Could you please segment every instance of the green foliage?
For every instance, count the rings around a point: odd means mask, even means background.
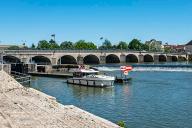
[[[157,41],[153,39],[151,41],[147,41],[146,44],[147,46],[148,44],[149,50],[149,51],[156,52],[161,52],[162,50],[162,45],[161,47],[162,43],[159,41]]]
[[[61,43],[60,46],[61,49],[74,49],[74,45],[73,42],[67,41],[65,41]]]
[[[40,49],[58,49],[59,47],[59,46],[52,38],[49,42],[45,40],[43,40],[39,41],[37,48]]]
[[[20,49],[19,46],[11,46],[7,49],[10,50],[19,50]]]
[[[52,38],[49,42],[49,49],[58,49],[59,47],[59,46]]]
[[[149,46],[146,44],[142,44],[142,48],[140,49],[147,51],[149,51]]]
[[[40,49],[49,49],[50,48],[49,44],[46,40],[43,40],[39,41],[37,48]]]
[[[119,127],[127,128],[126,125],[127,124],[123,121],[119,121],[118,120],[117,125],[121,126]]]
[[[97,47],[94,43],[90,42],[86,42],[85,40],[79,40],[79,41],[75,43],[75,49],[85,49],[90,50],[97,49]]]
[[[128,48],[132,50],[138,50],[138,51],[142,50],[143,45],[138,39],[134,39],[129,43]]]
[[[32,43],[31,48],[31,49],[35,49],[37,47],[33,44],[35,43]]]
[[[117,49],[128,49],[128,44],[126,42],[120,41],[118,45],[117,44]]]
[[[165,47],[164,50],[165,53],[170,53],[171,52],[171,48],[169,47]]]
[[[117,45],[113,45],[112,48],[113,49],[117,49]]]
[[[50,41],[45,40],[41,40],[39,41],[37,46],[36,47],[33,43],[30,48],[33,49],[48,49],[52,50],[61,49],[72,49],[89,50],[93,50],[97,49],[97,46],[92,42],[87,42],[84,40],[80,40],[75,43],[74,43],[70,41],[66,41],[62,42],[59,46],[52,38]],[[116,45],[112,45],[112,44],[109,40],[105,39],[103,43],[98,49],[103,50],[111,50],[120,49],[125,50],[127,49],[140,51],[142,50],[149,51],[149,46],[148,44],[144,44],[140,42],[141,41],[137,39],[133,39],[129,44],[125,43],[127,42],[121,41]],[[29,49],[25,46],[22,48],[17,47],[19,46],[13,46],[7,49],[17,50],[20,49]],[[165,50],[167,53],[168,51],[167,49],[167,51]],[[23,45],[25,45],[24,43]]]
[[[103,49],[107,50],[108,49],[112,49],[113,47],[110,41],[106,39],[103,43],[102,46],[99,47],[99,49]]]

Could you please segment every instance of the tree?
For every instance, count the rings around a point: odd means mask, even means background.
[[[59,47],[59,46],[52,38],[49,42],[49,49],[58,49]]]
[[[142,48],[140,49],[147,51],[149,51],[149,46],[146,44],[142,44]]]
[[[74,45],[73,42],[67,41],[65,41],[61,43],[60,46],[61,49],[74,49]]]
[[[132,50],[142,50],[142,44],[138,39],[134,39],[129,43],[128,48]]]
[[[117,49],[127,49],[128,48],[128,44],[126,42],[120,41],[118,45],[117,44]]]
[[[42,41],[39,41],[37,48],[40,49],[49,49],[50,47],[49,43],[45,40],[40,40]]]
[[[97,47],[94,43],[90,42],[86,42],[85,40],[79,40],[79,41],[75,43],[75,48],[78,49],[88,49],[93,50],[91,49],[96,49]]]
[[[161,41],[157,41],[154,39],[153,39],[149,41],[145,41],[147,42],[144,44],[148,45],[149,49],[149,51],[156,52],[161,52],[162,50],[162,42]]]
[[[99,49],[112,49],[112,45],[110,41],[106,39],[103,43],[102,46],[99,47]]]
[[[31,48],[31,49],[35,49],[37,47],[33,44],[35,43],[32,43]]]
[[[97,46],[92,42],[88,42],[87,41],[88,49],[93,50],[97,49]]]
[[[171,53],[172,50],[171,47],[165,47],[164,50],[165,53]]]
[[[87,45],[85,41],[86,40],[80,40],[75,43],[75,48],[78,49],[87,49]]]
[[[10,46],[10,47],[6,49],[10,50],[19,50],[20,48],[21,47],[14,45],[15,46]]]
[[[113,45],[112,48],[113,49],[117,49],[117,45]]]

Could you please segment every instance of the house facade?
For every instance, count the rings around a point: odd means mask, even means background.
[[[163,47],[164,48],[162,44],[162,41],[158,41],[154,39],[153,39],[149,41],[146,41],[145,44],[149,46],[149,51],[158,52],[159,52],[163,51]]]
[[[185,45],[185,50],[188,54],[192,54],[192,40]]]

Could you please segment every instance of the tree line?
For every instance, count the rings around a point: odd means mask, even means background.
[[[40,40],[37,45],[36,47],[34,43],[29,47],[25,46],[25,43],[24,46],[22,48],[17,46],[12,46],[9,48],[7,49],[11,50],[26,49],[49,50],[117,50],[115,49],[124,50],[135,50],[140,51],[144,50],[147,51],[149,50],[149,46],[148,45],[143,43],[139,40],[138,39],[134,39],[128,43],[129,42],[121,41],[116,44],[113,44],[108,40],[107,39],[103,41],[102,45],[98,47],[97,46],[96,44],[92,42],[88,42],[84,40],[80,40],[74,43],[74,42],[69,41],[65,41],[60,44],[60,45],[55,41],[52,38],[50,41],[44,40]]]

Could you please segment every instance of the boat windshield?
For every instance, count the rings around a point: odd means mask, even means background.
[[[77,72],[73,73],[73,76],[76,77],[82,77],[92,75],[97,75],[99,73],[84,73],[80,72]]]

